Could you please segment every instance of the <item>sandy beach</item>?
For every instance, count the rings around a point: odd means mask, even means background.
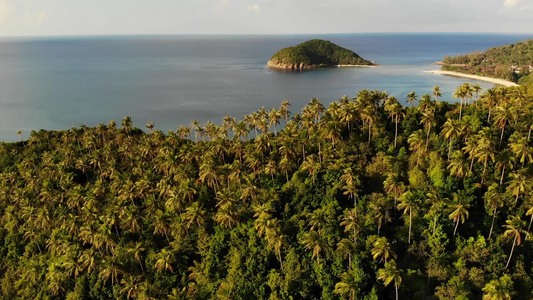
[[[508,87],[515,86],[519,86],[516,83],[502,79],[481,76],[475,75],[456,72],[450,71],[434,70],[430,70],[432,71],[425,71],[423,72],[429,73],[449,76],[460,77],[478,80],[490,82],[500,85]]]
[[[370,67],[368,68],[377,67],[380,65],[376,65],[376,64],[374,65],[335,65],[335,67]]]

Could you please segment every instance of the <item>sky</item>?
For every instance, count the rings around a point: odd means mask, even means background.
[[[296,34],[341,33],[407,32],[483,32],[506,33],[533,33],[533,0],[275,0],[54,0],[0,0],[0,36],[36,36],[150,34]]]

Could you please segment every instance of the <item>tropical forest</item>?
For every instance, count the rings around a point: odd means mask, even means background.
[[[491,77],[501,78],[515,82],[526,83],[533,83],[533,75],[530,74],[533,70],[533,39],[503,46],[490,48],[482,52],[474,52],[451,57],[447,56],[442,60],[443,70],[452,71]]]
[[[454,103],[444,101],[439,87],[410,93],[400,100],[383,91],[362,90],[353,98],[345,97],[326,105],[315,99],[297,112],[285,99],[279,108],[261,108],[241,119],[226,116],[220,124],[196,122],[165,133],[157,129],[157,121],[136,129],[130,117],[92,127],[75,127],[66,131],[34,131],[28,139],[0,144],[0,293],[2,299],[529,299],[533,296],[533,250],[531,238],[533,215],[533,95],[523,86],[482,90],[478,84],[463,84],[453,93]]]

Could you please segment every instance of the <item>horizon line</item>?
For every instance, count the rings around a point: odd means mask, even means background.
[[[533,32],[529,33],[519,32],[455,32],[451,31],[421,32],[389,32],[348,32],[326,33],[172,33],[168,34],[162,33],[148,33],[136,34],[130,33],[90,34],[76,34],[54,35],[24,35],[0,36],[0,39],[19,39],[58,38],[73,38],[78,37],[82,38],[99,37],[171,37],[194,36],[247,36],[302,36],[325,35],[385,35],[389,34],[406,35],[443,35],[447,34],[466,35],[533,35]]]

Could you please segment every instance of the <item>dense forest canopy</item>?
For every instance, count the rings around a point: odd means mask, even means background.
[[[165,133],[154,129],[154,123],[147,124],[148,133],[134,127],[127,116],[118,127],[114,122],[92,128],[85,126],[68,130],[32,132],[29,140],[0,144],[0,282],[2,299],[399,299],[482,299],[528,299],[533,293],[531,227],[533,216],[533,152],[531,134],[533,127],[533,97],[522,87],[490,89],[481,94],[478,87],[464,84],[453,94],[461,103],[440,102],[440,88],[418,97],[413,91],[407,96],[408,106],[384,92],[363,90],[353,99],[345,97],[326,106],[314,98],[300,113],[291,113],[289,101],[284,101],[279,109],[261,109],[238,121],[228,115],[219,126],[209,122],[203,126],[196,123]]]
[[[313,39],[292,47],[285,48],[280,50],[273,55],[269,62],[269,67],[289,69],[305,69],[321,67],[327,67],[339,65],[374,65],[374,63],[364,59],[354,52],[348,49],[339,46],[329,41],[317,39]]]
[[[491,48],[482,52],[475,52],[452,57],[446,56],[443,60],[443,70],[457,71],[485,76],[501,78],[521,83],[533,82],[533,76],[529,76],[533,70],[533,40],[529,40],[503,46]]]

